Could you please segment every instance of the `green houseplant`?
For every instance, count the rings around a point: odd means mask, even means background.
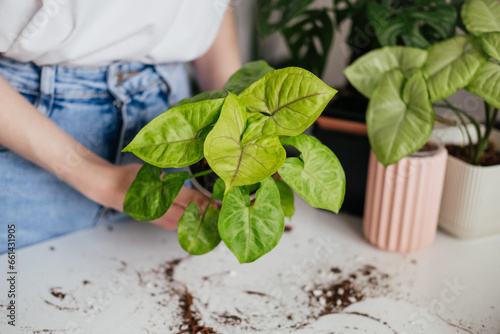
[[[349,64],[371,50],[384,46],[402,45],[423,48],[455,35],[456,27],[461,25],[457,17],[457,9],[462,1],[428,0],[411,1],[389,0],[334,0],[330,2],[307,0],[258,0],[258,32],[262,38],[277,32],[282,35],[288,49],[289,57],[282,62],[275,63],[276,66],[299,66],[309,70],[321,77],[324,73],[334,39],[340,37],[340,25],[348,21],[352,22],[347,29],[346,43],[350,51]],[[349,84],[340,90],[313,127],[313,134],[326,145],[333,149],[345,168],[348,181],[342,210],[359,216],[363,214],[370,145],[366,135],[365,114],[368,101]],[[352,155],[353,150],[358,153]]]
[[[133,153],[146,162],[129,189],[124,204],[124,212],[138,220],[153,220],[163,215],[173,202],[185,180],[214,172],[219,178],[213,189],[212,200],[222,200],[221,211],[211,205],[200,209],[195,202],[188,205],[178,225],[178,240],[186,251],[197,255],[209,252],[223,240],[241,263],[254,261],[276,246],[284,230],[284,218],[293,216],[293,189],[312,206],[337,212],[342,204],[345,186],[344,172],[335,155],[315,138],[300,134],[313,123],[336,92],[311,73],[303,69],[294,67],[275,70],[262,61],[246,64],[229,79],[223,90],[202,93],[192,98],[183,100],[145,126],[124,150]],[[162,168],[190,166],[205,158],[210,168],[195,175],[185,172],[167,173],[161,178]],[[300,157],[287,157],[284,148],[289,144],[301,152]],[[255,202],[251,203],[249,192],[257,188]],[[284,181],[270,177],[277,172]]]
[[[500,2],[492,0],[467,0],[462,9],[462,18],[469,34],[457,36],[433,45],[426,50],[406,47],[388,47],[375,50],[362,57],[345,70],[345,74],[351,83],[370,100],[367,115],[368,134],[372,148],[379,160],[385,165],[390,165],[415,152],[423,146],[430,137],[434,124],[434,107],[442,107],[451,109],[463,123],[469,121],[474,124],[479,139],[477,143],[469,142],[471,164],[477,164],[486,148],[500,104],[500,66],[498,62],[500,58]],[[481,98],[485,102],[486,130],[482,133],[478,122],[463,110],[454,107],[445,99],[460,89],[465,89]]]
[[[468,164],[449,156],[439,220],[440,226],[454,235],[465,238],[500,232],[499,216],[500,212],[494,202],[500,187],[500,166],[478,167],[492,137],[494,124],[500,107],[500,2],[492,0],[467,0],[462,7],[461,16],[467,33],[435,44],[425,50],[406,47],[388,47],[375,50],[360,58],[344,71],[351,83],[370,100],[367,112],[367,127],[371,148],[382,165],[389,166],[418,151],[428,140],[433,130],[435,117],[434,108],[449,108],[464,126],[468,141],[465,150],[469,153]],[[465,89],[481,98],[485,105],[485,118],[484,131],[475,118],[445,99],[460,89]],[[468,122],[473,124],[478,140],[474,141],[467,127]]]

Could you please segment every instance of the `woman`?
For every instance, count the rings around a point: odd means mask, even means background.
[[[115,218],[116,212],[105,208],[121,211],[126,192],[142,165],[130,162],[130,157],[120,153],[140,129],[152,119],[189,94],[188,78],[182,63],[192,61],[202,90],[220,89],[231,74],[241,66],[232,13],[226,9],[228,0],[106,0],[69,1],[65,0],[31,1],[0,2],[0,177],[0,200],[1,246],[3,252],[7,245],[7,225],[16,224],[17,248],[73,231],[94,226],[98,221]],[[201,194],[184,186],[174,204],[163,217],[154,222],[163,228],[174,229],[187,204],[192,201],[202,204],[207,200]]]

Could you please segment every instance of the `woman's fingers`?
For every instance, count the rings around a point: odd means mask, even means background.
[[[153,221],[151,222],[158,226],[168,230],[173,230],[177,229],[177,224],[179,220],[182,216],[184,212],[185,208],[174,203],[169,209],[166,213],[165,215],[160,218]]]

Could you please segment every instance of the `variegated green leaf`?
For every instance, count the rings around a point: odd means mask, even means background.
[[[345,175],[342,167],[339,161],[333,152],[314,137],[303,135],[282,139],[283,145],[290,145],[296,147],[301,153],[300,158],[287,158],[279,171],[280,175],[285,181],[291,187],[312,206],[338,212],[343,202],[345,191]]]
[[[201,136],[199,132],[217,121],[224,99],[216,99],[192,103],[184,104],[169,110],[154,119],[143,128],[123,151],[126,152],[131,152],[146,162],[155,166],[164,168],[171,167],[183,167],[191,165],[197,162],[203,158],[203,145],[206,134]]]
[[[434,120],[434,112],[429,97],[425,81],[421,72],[416,72],[408,81],[400,70],[394,70],[385,74],[370,100],[366,116],[368,135],[372,149],[380,162],[386,166],[397,162],[401,159],[412,154],[421,148],[428,140],[432,132]]]
[[[493,106],[500,109],[500,65],[497,64],[489,60],[478,72],[470,83],[467,87],[467,90],[477,95],[483,99],[488,103]]]
[[[300,68],[290,67],[270,72],[246,89],[239,97],[243,104],[254,114],[259,113],[264,116],[259,119],[254,129],[259,129],[262,136],[284,135],[291,136],[300,134],[314,122],[337,91],[327,85],[320,79],[310,72]]]
[[[256,260],[274,248],[278,243],[284,231],[284,216],[281,208],[279,191],[273,179],[267,178],[261,181],[261,186],[257,192],[255,203],[251,205],[248,193],[240,187],[234,187],[225,195],[219,219],[219,233],[223,241],[238,259],[240,263],[248,263]]]
[[[496,0],[466,0],[461,11],[462,19],[468,31],[476,35],[480,35],[489,32],[500,32],[500,2]]]
[[[415,48],[395,46],[396,47],[386,47],[372,51],[356,60],[353,64],[345,69],[344,73],[351,84],[360,92],[367,97],[371,97],[382,75],[396,68],[401,70],[407,78],[423,66],[427,56],[427,51]]]
[[[457,91],[458,89],[463,88],[468,84],[477,71],[487,59],[487,57],[482,50],[481,44],[473,37],[465,35],[455,37],[451,39],[435,44],[428,49],[429,54],[426,62],[424,66],[424,73],[427,80],[431,101],[435,102],[448,97]]]
[[[266,137],[246,142],[242,142],[241,138],[245,130],[247,119],[247,112],[245,108],[234,94],[229,93],[222,108],[219,120],[207,137],[204,146],[205,157],[212,169],[219,177],[223,179],[226,185],[226,192],[235,186],[251,185],[259,182],[275,173],[282,164],[286,154],[277,136]]]

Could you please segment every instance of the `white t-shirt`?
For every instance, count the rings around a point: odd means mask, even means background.
[[[141,61],[147,63],[160,63],[192,60],[204,54],[213,42],[218,31],[229,0],[0,0],[0,53],[7,57],[25,62],[32,61],[39,65],[52,64],[104,65],[116,60],[131,61]]]

